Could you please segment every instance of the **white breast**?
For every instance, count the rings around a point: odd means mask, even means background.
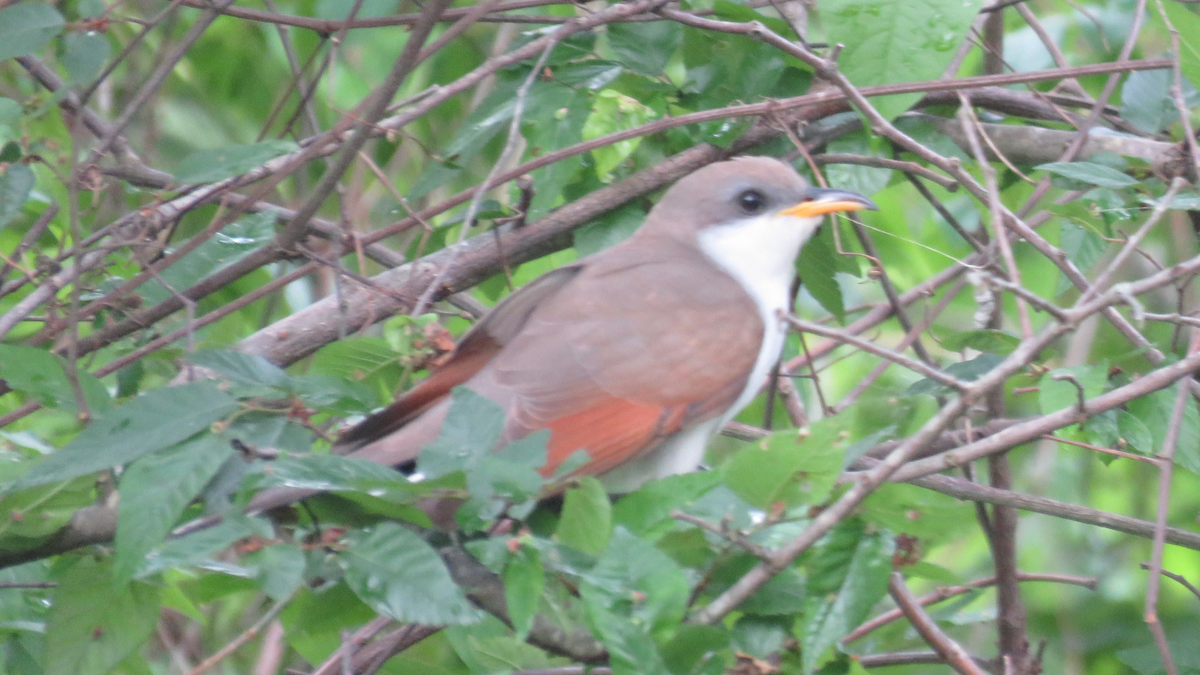
[[[763,216],[758,218],[707,228],[699,236],[700,249],[715,263],[742,284],[757,306],[764,325],[763,342],[745,388],[733,405],[723,416],[682,431],[638,459],[628,462],[600,478],[611,493],[631,492],[647,481],[694,470],[702,461],[708,438],[750,403],[766,383],[771,370],[780,357],[786,334],[786,327],[779,314],[790,310],[790,287],[794,277],[795,261],[800,249],[815,231],[821,219],[786,216]]]

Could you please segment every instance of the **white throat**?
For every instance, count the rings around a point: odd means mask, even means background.
[[[819,226],[821,218],[803,218],[779,215],[766,215],[734,224],[713,226],[699,232],[699,247],[710,259],[741,283],[758,307],[764,326],[763,344],[745,389],[721,421],[728,421],[750,402],[766,382],[772,368],[780,357],[786,334],[786,327],[779,314],[790,310],[790,288],[795,275],[795,261],[801,249]]]

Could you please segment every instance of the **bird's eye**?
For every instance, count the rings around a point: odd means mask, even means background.
[[[761,212],[766,208],[767,202],[767,198],[761,191],[754,189],[749,189],[740,193],[737,197],[737,203],[740,209],[745,213],[749,215],[757,214]]]

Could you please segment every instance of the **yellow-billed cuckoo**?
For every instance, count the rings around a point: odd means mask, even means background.
[[[437,436],[450,405],[450,389],[461,384],[499,404],[507,415],[500,446],[542,429],[549,429],[547,476],[577,450],[585,450],[591,459],[574,474],[598,476],[611,493],[629,492],[647,481],[694,470],[701,462],[707,439],[753,399],[781,354],[786,330],[779,313],[789,311],[796,256],[827,213],[876,207],[871,201],[855,193],[811,187],[792,167],[769,157],[743,157],[706,166],[674,184],[651,211],[641,229],[621,244],[544,275],[507,297],[462,337],[450,359],[396,401],[343,434],[334,450],[394,467],[409,463]],[[292,490],[263,492],[249,507],[255,511],[287,503],[311,493]]]

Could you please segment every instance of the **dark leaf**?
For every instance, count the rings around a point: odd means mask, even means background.
[[[152,549],[161,544],[186,507],[232,452],[230,445],[218,436],[204,434],[195,439],[162,450],[133,462],[121,476],[114,575],[118,581],[129,581]]]
[[[440,557],[427,543],[411,531],[396,523],[386,522],[351,537],[347,547],[340,557],[349,586],[363,601],[379,612],[398,620],[428,625],[461,624],[476,623],[480,618],[480,612],[473,607],[454,583]]]
[[[128,463],[155,451],[183,441],[234,411],[238,405],[235,400],[223,392],[210,380],[171,387],[165,387],[140,396],[98,418],[67,445],[41,462],[24,478],[7,489],[14,490],[74,478]]]
[[[839,69],[858,87],[937,78],[951,61],[982,4],[982,0],[948,3],[940,0],[832,0],[821,4],[821,15],[830,43],[841,43],[845,45],[838,61]],[[888,119],[900,114],[919,98],[921,94],[906,94],[872,99],[872,104]]]
[[[160,591],[156,586],[142,583],[114,585],[109,565],[84,557],[74,564],[58,582],[46,627],[45,675],[101,675],[107,673],[133,653],[152,633],[158,621]]]
[[[663,71],[671,57],[683,41],[683,26],[670,21],[656,21],[654,22],[626,23],[610,24],[607,28],[609,43],[616,60],[629,69],[647,76],[655,76]]]
[[[174,176],[174,180],[179,183],[208,183],[218,181],[245,173],[278,156],[296,151],[299,147],[291,141],[273,140],[247,145],[233,145],[214,150],[204,150],[193,152],[182,161]]]
[[[63,29],[65,22],[63,18],[52,6],[39,2],[23,2],[12,5],[0,10],[0,61],[34,53],[44,46]]]
[[[612,508],[607,493],[599,481],[591,477],[582,477],[579,486],[566,491],[562,512],[556,532],[556,537],[559,542],[583,552],[598,555],[607,548],[612,529]]]
[[[1092,185],[1114,189],[1118,189],[1135,185],[1139,182],[1122,172],[1101,164],[1090,162],[1054,162],[1036,166],[1035,169],[1042,170],[1076,181]]]

